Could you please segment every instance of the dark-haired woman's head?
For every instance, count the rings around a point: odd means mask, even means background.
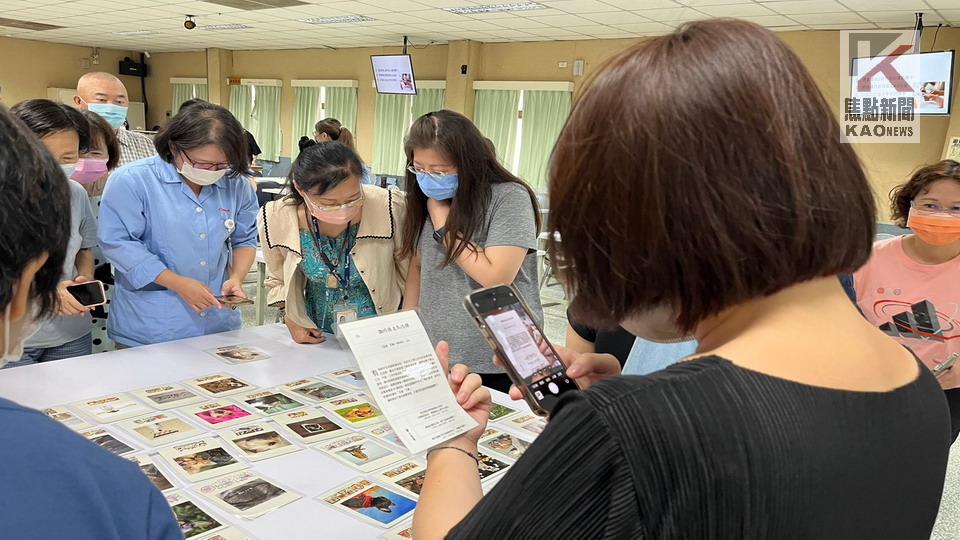
[[[89,124],[79,111],[65,105],[45,99],[34,99],[17,103],[9,111],[22,121],[44,145],[64,171],[67,177],[72,175],[81,152],[89,149]]]
[[[34,306],[35,316],[42,317],[53,313],[57,305],[57,286],[59,282],[70,232],[70,199],[68,185],[58,165],[33,133],[0,105],[0,190],[4,195],[0,200],[0,227],[4,231],[0,238],[0,315],[4,320],[0,324],[3,354],[14,353],[25,338],[24,326],[30,323],[29,307]]]
[[[120,156],[119,144],[115,132],[107,121],[98,114],[90,111],[82,111],[81,113],[88,123],[89,131],[89,146],[85,151],[81,150],[80,157],[75,172],[71,178],[82,184],[89,184],[101,179],[111,170],[117,167]]]
[[[415,254],[420,231],[427,217],[426,206],[428,198],[451,201],[451,213],[445,226],[447,232],[463,238],[471,238],[479,231],[486,214],[491,197],[491,186],[496,183],[514,182],[525,187],[530,195],[533,206],[537,208],[536,196],[529,187],[500,164],[493,145],[468,118],[457,112],[443,110],[425,114],[412,124],[405,145],[408,169],[406,175],[408,215],[405,223],[404,254]],[[465,247],[464,242],[450,243],[447,259],[448,264],[458,257]],[[539,228],[539,211],[537,224]]]
[[[190,181],[200,184],[206,184],[218,177],[249,173],[249,153],[244,129],[236,119],[226,108],[204,101],[200,101],[180,110],[155,137],[155,146],[160,157],[165,161],[174,165]]]
[[[316,123],[315,127],[314,140],[318,143],[333,141],[339,142],[349,147],[354,150],[356,150],[354,137],[352,133],[349,129],[343,127],[339,120],[332,118],[326,118]]]
[[[209,103],[208,101],[200,98],[193,98],[183,102],[178,109],[178,113],[185,109],[197,104]]]
[[[550,164],[551,226],[563,240],[552,242],[558,271],[575,299],[570,309],[580,321],[610,327],[622,321],[625,327],[644,336],[652,318],[671,324],[675,336],[690,332],[704,320],[737,305],[818,277],[850,272],[860,267],[870,255],[876,218],[873,195],[852,147],[841,142],[835,117],[806,69],[789,47],[766,28],[742,21],[721,20],[687,24],[670,35],[654,38],[612,58],[586,86],[561,133]]]
[[[349,146],[336,142],[317,143],[303,150],[294,161],[288,179],[288,190],[292,198],[300,204],[305,204],[309,213],[321,221],[337,224],[350,222],[359,213],[363,200],[361,178],[363,174],[362,163],[358,155]]]
[[[910,227],[920,240],[930,245],[939,246],[949,245],[960,240],[960,162],[952,160],[943,160],[937,163],[919,168],[908,182],[895,188],[891,193],[891,201],[892,219],[901,227]]]

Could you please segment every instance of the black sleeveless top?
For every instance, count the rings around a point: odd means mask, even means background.
[[[720,357],[704,357],[646,376],[626,376],[606,381],[585,392],[568,395],[558,405],[546,430],[487,496],[451,532],[448,538],[523,539],[655,538],[674,539],[928,539],[939,509],[950,442],[948,413],[943,391],[926,368],[915,381],[889,392],[859,392],[813,387],[741,368]]]

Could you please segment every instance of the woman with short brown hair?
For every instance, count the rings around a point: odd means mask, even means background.
[[[559,138],[550,167],[551,227],[563,240],[554,244],[558,271],[573,298],[572,313],[590,325],[620,324],[637,336],[660,341],[693,335],[700,345],[692,358],[647,376],[620,376],[563,397],[545,430],[485,498],[477,474],[477,441],[485,428],[491,401],[476,376],[456,365],[450,383],[480,427],[431,450],[413,529],[418,540],[438,538],[928,538],[939,508],[949,445],[947,408],[935,380],[915,357],[862,318],[835,277],[859,268],[869,256],[875,220],[872,193],[852,147],[840,142],[839,125],[813,80],[791,49],[771,32],[751,22],[720,20],[693,23],[615,56],[585,88]]]
[[[892,220],[901,227],[909,227],[914,234],[875,242],[871,260],[854,275],[859,305],[869,321],[915,353],[927,366],[938,374],[938,380],[945,393],[951,413],[953,441],[960,435],[960,368],[947,367],[953,356],[960,357],[960,313],[956,308],[960,295],[960,163],[951,159],[919,168],[908,181],[891,191]]]

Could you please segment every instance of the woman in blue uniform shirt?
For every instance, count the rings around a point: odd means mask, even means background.
[[[122,346],[137,346],[238,329],[241,325],[240,314],[218,301],[218,295],[245,296],[240,285],[255,259],[257,199],[254,190],[244,178],[249,164],[243,128],[227,109],[210,103],[200,103],[180,111],[154,139],[158,155],[129,165],[113,173],[102,198],[100,212],[100,242],[105,255],[115,267],[116,286],[107,335]]]

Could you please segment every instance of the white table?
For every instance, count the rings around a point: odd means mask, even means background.
[[[270,387],[346,367],[352,362],[352,355],[340,349],[333,338],[320,345],[299,345],[292,342],[285,327],[275,324],[185,340],[0,371],[0,395],[29,407],[39,408],[66,404],[88,398],[165,383],[180,381],[217,372],[228,372],[259,387]],[[250,464],[252,469],[303,495],[302,499],[251,521],[228,516],[189,491],[185,491],[216,518],[232,523],[261,540],[376,539],[387,530],[364,523],[313,499],[319,495],[362,474],[307,446],[298,452]],[[268,352],[273,358],[247,364],[229,365],[203,352],[214,347],[240,343],[252,344]],[[508,397],[498,393],[498,402],[510,404]],[[512,408],[527,410],[522,403],[513,403]],[[180,487],[186,483],[170,473]]]

